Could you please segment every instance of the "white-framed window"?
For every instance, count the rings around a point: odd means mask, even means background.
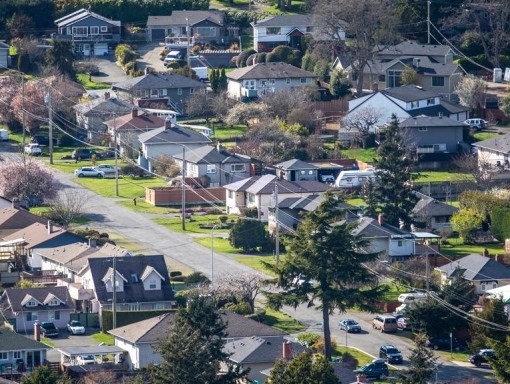
[[[48,313],[48,320],[51,321],[55,321],[60,320],[60,311],[51,311],[49,312]]]
[[[216,35],[216,27],[196,27],[196,33],[202,37],[215,37]]]
[[[13,358],[16,359],[21,359],[22,357],[22,352],[20,351],[14,351],[13,354]]]
[[[435,144],[433,145],[434,151],[435,152],[445,152],[446,150],[446,144]]]
[[[482,281],[480,285],[482,293],[483,292],[484,292],[491,289],[497,288],[498,285],[496,281]]]
[[[90,34],[93,35],[98,35],[99,33],[99,27],[97,26],[91,26],[90,29]]]
[[[151,89],[150,92],[150,97],[158,97],[159,95],[159,89]]]
[[[255,201],[255,195],[250,193],[248,193],[247,197],[249,202],[252,203],[256,202]]]
[[[432,79],[432,86],[439,87],[443,87],[445,84],[445,80],[444,76],[433,76]]]
[[[208,164],[207,167],[207,173],[210,174],[215,174],[216,172],[216,165],[212,164]]]
[[[403,245],[403,241],[402,240],[398,240],[397,242],[397,246],[400,247],[404,246]]]
[[[428,128],[426,127],[420,127],[419,126],[418,131],[428,131]]]
[[[244,172],[246,171],[246,167],[245,164],[231,164],[231,172],[235,173],[236,172]]]
[[[275,79],[270,79],[269,82],[270,85],[274,85],[275,83]]]
[[[266,87],[268,82],[266,81],[268,80],[260,80],[259,83],[260,87]]]
[[[305,84],[307,81],[307,79],[305,78],[300,78],[300,82],[301,84]]]
[[[427,100],[427,105],[435,105],[435,98],[430,98],[428,99]]]
[[[8,360],[8,352],[0,352],[0,360]]]
[[[229,190],[228,193],[228,198],[231,199],[232,199],[234,194],[233,195],[233,191]]]
[[[52,299],[48,304],[50,306],[56,306],[60,305],[60,301],[56,299]]]
[[[157,289],[157,283],[156,279],[150,279],[149,282],[149,289],[153,290],[156,289]]]
[[[411,101],[411,107],[412,109],[420,107],[419,106],[419,101]]]
[[[290,78],[286,78],[286,84],[290,84],[291,83],[291,79]]]
[[[86,27],[72,27],[72,35],[77,36],[87,36],[88,34],[88,28]]]
[[[177,94],[180,95],[182,95],[182,88],[178,88],[177,90]]]
[[[38,320],[38,312],[27,312],[26,315],[26,321],[30,322]]]
[[[160,89],[159,91],[159,95],[162,96],[167,96],[167,89]]]
[[[266,30],[266,35],[277,35],[281,34],[281,27],[267,27]]]
[[[143,98],[144,97],[148,97],[148,90],[136,90],[135,93],[135,97]]]
[[[108,32],[108,27],[106,26],[101,26],[100,29],[101,32],[104,33]]]
[[[390,88],[397,87],[401,85],[401,77],[402,71],[398,70],[388,70],[387,75],[387,82],[386,86]]]
[[[27,302],[26,305],[28,307],[33,307],[37,306],[37,303],[35,301],[31,300]]]

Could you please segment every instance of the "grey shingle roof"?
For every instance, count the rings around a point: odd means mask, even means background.
[[[504,153],[510,153],[510,134],[505,134],[503,135],[497,136],[472,144],[477,147],[493,151]]]
[[[496,261],[478,254],[471,254],[460,259],[456,260],[441,267],[437,267],[436,269],[445,273],[449,278],[459,269],[463,272],[463,276],[466,280],[473,281],[505,280],[510,279],[510,269]]]
[[[399,123],[399,128],[412,128],[427,127],[429,128],[434,127],[438,128],[445,127],[465,127],[466,125],[465,123],[448,118],[450,117],[428,116],[418,116],[414,117],[411,117]]]
[[[414,68],[413,63],[415,58],[414,56],[402,56],[384,65],[384,70],[389,69],[398,62],[401,62],[409,66],[413,67],[418,73],[422,75],[449,76],[456,72],[461,67],[455,63],[440,63],[427,56],[422,56],[418,59],[420,59],[419,66]]]
[[[69,295],[67,287],[62,286],[54,287],[22,288],[7,288],[4,293],[10,305],[10,311],[17,312],[23,309],[22,302],[25,297],[29,295],[42,304],[50,293],[59,299],[64,303],[57,306],[49,306],[45,305],[41,306],[29,307],[35,310],[46,310],[69,309],[73,309],[74,307],[72,300]]]
[[[101,20],[116,26],[120,27],[121,23],[120,21],[112,20],[102,16],[89,10],[83,8],[78,10],[59,19],[55,20],[55,24],[60,27],[76,23],[78,21],[91,17]]]
[[[47,350],[52,349],[44,344],[35,340],[16,333],[12,331],[5,328],[0,327],[0,351],[15,351],[26,350],[24,351],[33,350]]]
[[[420,199],[413,209],[413,213],[418,216],[426,217],[439,216],[448,216],[452,215],[458,211],[458,208],[455,207],[448,204],[443,203],[439,201],[429,197],[424,198]]]
[[[45,224],[48,221],[40,216],[38,216],[33,214],[26,210],[8,207],[0,209],[0,230],[11,229],[21,229],[29,226],[35,223]]]
[[[125,114],[132,110],[134,107],[132,104],[116,98],[109,98],[105,100],[104,98],[98,98],[87,103],[77,104],[73,106],[73,109],[80,113],[87,115],[101,115],[110,113],[121,114]]]
[[[62,243],[58,245],[70,244],[76,242],[85,242],[86,239],[53,224],[53,228],[50,234],[47,225],[39,223],[35,223],[12,233],[4,238],[4,240],[14,240],[22,238],[26,241],[25,249],[31,249],[43,244],[49,240],[57,238]]]
[[[299,170],[304,169],[306,170],[311,169],[315,169],[319,168],[312,164],[303,161],[298,159],[294,159],[286,161],[276,164],[275,167],[278,168],[286,170]]]
[[[160,89],[191,88],[206,88],[205,84],[199,81],[171,72],[164,73],[151,73],[130,79],[123,82],[116,83],[112,85],[112,90],[122,90],[132,92],[137,90]]]
[[[307,71],[289,64],[281,62],[273,62],[269,63],[260,63],[245,67],[236,69],[234,71],[226,73],[228,78],[234,80],[257,79],[274,79],[297,78],[317,78],[317,76]]]
[[[414,85],[406,85],[394,88],[390,88],[380,91],[384,94],[403,101],[408,102],[420,100],[437,97],[439,95],[435,92],[425,90],[421,87]]]
[[[444,116],[448,116],[451,114],[456,114],[469,111],[469,109],[462,106],[458,104],[454,104],[443,100],[441,100],[439,105],[433,105],[421,108],[406,111],[412,116],[426,115],[427,116],[438,116],[441,114]]]
[[[272,337],[261,337],[253,336],[237,340],[231,341],[225,344],[224,351],[231,355],[229,359],[239,364],[275,363],[279,359],[283,358],[283,343],[288,341],[284,336]],[[291,342],[292,353],[295,355],[305,350],[305,346],[294,342]]]
[[[202,10],[184,11],[174,10],[170,16],[149,16],[147,22],[147,26],[151,27],[179,25],[187,25],[188,22],[190,26],[192,26],[202,21],[207,20],[221,26],[224,24],[225,12],[218,10]],[[187,17],[189,21],[185,21]]]
[[[185,128],[177,125],[168,129],[164,128],[158,128],[142,134],[138,135],[139,141],[143,144],[162,144],[185,143],[200,143],[205,145],[211,142],[211,140],[202,134],[191,129]]]
[[[291,198],[287,198],[278,203],[278,208],[284,208],[300,210],[312,211],[316,209],[319,204],[323,201],[324,197],[323,195],[308,195],[310,196]]]
[[[276,26],[274,27],[285,26],[293,27],[302,26],[313,26],[313,19],[312,15],[308,14],[309,15],[282,15],[272,16],[252,24],[255,26],[263,26],[267,27]]]
[[[244,156],[229,152],[220,148],[219,152],[216,147],[205,145],[204,146],[196,149],[186,151],[185,155],[186,159],[186,162],[197,164],[205,163],[207,164],[230,163],[250,163],[250,158]],[[177,159],[182,160],[182,155],[180,152],[172,157]]]
[[[443,56],[448,54],[452,49],[445,45],[420,44],[416,42],[410,41],[404,41],[404,42],[391,46],[381,49],[380,47],[376,47],[374,51],[379,51],[379,55],[390,55],[401,56],[405,55],[422,56]]]
[[[302,181],[292,182],[285,180],[279,179],[274,175],[264,175],[262,176],[255,176],[232,183],[224,186],[225,189],[235,191],[243,191],[254,194],[272,194],[276,183],[278,184],[278,189],[280,194],[291,193],[322,192],[332,189],[328,185],[314,181]]]
[[[356,225],[352,232],[355,235],[361,235],[364,237],[382,237],[401,236],[410,235],[410,233],[388,224],[383,222],[381,226],[377,220],[369,217],[363,217],[359,219],[354,216],[349,217],[350,221],[356,223]]]
[[[149,256],[140,256],[118,257],[116,265],[117,272],[126,278],[127,283],[124,283],[124,292],[117,292],[116,297],[118,303],[146,302],[167,301],[173,300],[173,292],[170,283],[167,266],[162,255],[151,255]],[[93,281],[97,299],[103,304],[110,304],[112,299],[112,293],[106,291],[106,286],[102,280],[110,268],[112,268],[113,262],[111,257],[104,257],[102,258],[93,258],[88,260],[89,265]],[[161,290],[144,290],[143,283],[140,278],[147,266],[152,266],[165,280],[161,282]],[[135,273],[138,277],[137,281],[133,282],[132,277]]]

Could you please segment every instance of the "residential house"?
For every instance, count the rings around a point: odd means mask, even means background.
[[[444,230],[452,230],[451,217],[459,210],[456,207],[439,201],[428,196],[419,193],[420,199],[412,210],[413,217],[417,221],[425,224],[427,230],[439,231]]]
[[[4,41],[0,41],[0,70],[4,70],[8,68],[9,66],[9,50],[10,48],[8,44]]]
[[[49,287],[25,288],[6,288],[0,299],[0,306],[3,316],[16,332],[32,332],[35,322],[53,322],[57,328],[65,328],[70,319],[70,314],[75,312],[74,306],[68,292],[67,287]]]
[[[18,372],[31,371],[38,366],[44,363],[47,358],[47,351],[51,349],[49,346],[33,339],[24,336],[4,327],[0,327],[0,376]]]
[[[288,181],[301,181],[305,180],[310,181],[318,181],[318,167],[312,164],[296,159],[289,160],[279,163],[274,166],[276,170],[276,174],[280,179],[284,179]]]
[[[289,336],[281,336],[268,338],[266,337],[252,336],[241,339],[229,341],[226,343],[223,349],[229,356],[229,362],[234,364],[244,370],[250,369],[247,378],[251,382],[264,382],[268,379],[267,371],[273,368],[277,361],[283,359],[290,360],[300,353],[306,350],[305,345],[289,340]]]
[[[140,166],[152,172],[158,156],[166,155],[173,156],[184,151],[192,151],[211,143],[211,139],[200,133],[194,130],[177,125],[167,125],[165,127],[156,129],[141,134],[137,137],[141,144],[141,151],[138,162]]]
[[[510,166],[509,162],[510,156],[510,134],[504,134],[474,143],[472,144],[477,150],[478,158],[478,162],[480,169],[485,169],[487,165],[497,168],[504,169],[502,168],[508,169]]]
[[[209,145],[205,145],[195,149],[187,150],[184,155],[186,166],[185,177],[192,177],[196,178],[207,177],[209,181],[208,185],[212,187],[219,187],[254,175],[255,169],[255,162],[251,157],[239,154],[229,152],[219,146],[214,147]],[[172,156],[175,158],[182,171],[183,163],[183,154],[179,152]]]
[[[23,240],[23,243],[18,246],[16,252],[26,258],[29,268],[34,271],[40,271],[42,267],[42,259],[39,253],[40,250],[50,248],[71,244],[78,242],[85,242],[86,239],[55,225],[49,220],[46,225],[39,223],[35,223],[17,231],[4,238],[5,241]]]
[[[510,284],[510,269],[501,263],[488,257],[477,254],[471,254],[460,259],[451,262],[440,267],[434,269],[440,273],[442,285],[450,284],[453,279],[459,275],[471,283],[474,287],[477,294],[483,294],[492,289],[502,286]]]
[[[441,116],[414,116],[404,120],[399,123],[399,127],[402,133],[406,145],[416,157],[421,168],[427,169],[440,168],[451,163],[453,157],[467,150],[463,141],[464,131],[467,126],[465,123]]]
[[[234,27],[227,27],[225,12],[220,10],[195,10],[191,11],[185,10],[173,10],[170,16],[149,16],[147,22],[147,37],[149,42],[165,42],[167,46],[174,48],[179,46],[183,47],[192,46],[196,43],[230,43],[232,39],[238,37],[238,28]]]
[[[505,304],[505,313],[507,314],[509,321],[510,319],[510,285],[503,285],[505,286],[500,286],[496,288],[490,289],[486,291],[486,297],[490,299],[502,300]]]
[[[295,49],[302,50],[302,39],[307,35],[313,36],[315,41],[331,40],[331,37],[321,34],[318,30],[317,25],[312,15],[308,14],[304,15],[281,15],[271,16],[265,19],[258,21],[252,22],[254,48],[259,52],[268,52],[277,46],[281,45],[285,45]],[[336,39],[345,40],[345,31],[341,29],[337,33]]]
[[[272,62],[268,63],[259,63],[245,67],[236,69],[226,74],[228,82],[227,91],[229,97],[238,100],[246,98],[255,98],[271,92],[275,92],[284,89],[294,89],[314,85],[317,80],[317,76],[305,70],[283,62]]]
[[[88,265],[81,270],[78,277],[81,281],[81,288],[91,291],[94,296],[89,303],[83,303],[92,312],[102,314],[102,310],[112,310],[114,268],[116,272],[115,277],[117,311],[137,311],[170,309],[175,307],[174,295],[165,261],[163,255],[149,255],[151,256],[107,257],[88,258]]]
[[[264,175],[262,176],[255,176],[226,185],[224,187],[226,191],[226,202],[227,212],[231,214],[239,214],[247,208],[257,208],[259,219],[267,222],[269,207],[274,206],[273,196],[277,187],[278,199],[282,200],[289,197],[303,197],[313,195],[321,195],[332,187],[316,181],[290,181],[278,179],[275,175]]]
[[[205,93],[207,85],[201,82],[173,72],[157,73],[152,72],[125,81],[113,84],[111,89],[117,92],[119,98],[130,103],[142,108],[153,108],[170,107],[170,109],[182,114],[186,100],[196,93]]]
[[[110,139],[107,135],[107,128],[104,122],[111,119],[115,116],[121,116],[130,113],[134,107],[133,105],[122,100],[110,96],[110,92],[105,92],[103,96],[86,103],[82,103],[74,105],[73,108],[75,111],[77,124],[86,132],[87,140],[92,143],[99,143],[106,139]]]
[[[167,336],[170,327],[174,321],[176,312],[170,312],[159,316],[144,320],[108,331],[115,339],[115,345],[127,351],[128,355],[127,363],[134,369],[140,369],[145,368],[150,364],[157,364],[162,361],[161,356],[154,348],[158,342]],[[280,338],[284,333],[264,324],[229,311],[225,311],[220,313],[221,318],[226,325],[227,340],[236,340],[254,336],[270,338]]]
[[[122,116],[114,117],[104,122],[107,128],[107,131],[111,141],[110,145],[114,146],[117,143],[119,151],[129,157],[133,157],[138,154],[141,144],[138,137],[145,132],[153,131],[159,128],[163,128],[172,124],[170,120],[166,120],[153,114],[141,111],[135,107],[129,113]]]
[[[80,55],[87,56],[103,56],[107,55],[113,50],[115,45],[120,42],[121,36],[121,22],[109,19],[93,12],[89,9],[81,9],[56,20],[55,20],[58,30],[56,38],[72,40],[75,52]]]
[[[16,232],[31,225],[36,223],[43,224],[47,223],[47,219],[43,218],[40,216],[31,213],[25,209],[12,207],[12,202],[9,206],[0,209],[0,238],[4,239],[11,234]]]

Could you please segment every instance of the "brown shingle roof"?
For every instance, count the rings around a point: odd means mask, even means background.
[[[47,222],[47,220],[39,216],[33,214],[23,209],[18,209],[9,207],[7,208],[0,209],[0,230],[13,229],[21,229],[29,226],[35,223],[39,223],[43,224]]]
[[[57,226],[53,225],[52,227],[51,234],[46,225],[39,223],[35,223],[27,227],[17,231],[4,238],[4,240],[13,240],[23,238],[26,242],[25,248],[30,249],[49,240],[65,234],[68,234],[75,237],[77,242],[80,238],[85,242],[85,239],[71,233]]]
[[[283,62],[272,62],[268,63],[261,63],[237,69],[231,72],[227,73],[227,77],[233,80],[256,79],[274,79],[297,78],[317,78],[317,76],[305,70]]]

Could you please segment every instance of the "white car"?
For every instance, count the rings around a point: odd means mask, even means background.
[[[118,171],[118,167],[112,166],[114,165],[104,164],[100,164],[100,165],[93,167],[96,171],[100,171],[106,173],[114,173],[117,168]]]
[[[484,129],[488,127],[488,123],[486,120],[478,118],[472,118],[464,121],[464,123],[469,125],[471,127],[477,129],[475,130],[480,130]]]
[[[83,167],[76,169],[74,172],[75,176],[80,177],[96,177],[101,178],[104,176],[104,172],[102,171],[97,170],[92,167]]]
[[[77,364],[80,365],[85,365],[94,364],[96,363],[95,358],[93,355],[82,355],[77,357]]]
[[[38,156],[42,154],[42,150],[39,145],[39,144],[34,143],[30,143],[24,147],[24,152],[30,155],[34,156]]]
[[[86,331],[84,326],[78,321],[72,320],[74,321],[70,321],[67,325],[67,329],[70,334],[75,335],[81,335],[85,334]]]

